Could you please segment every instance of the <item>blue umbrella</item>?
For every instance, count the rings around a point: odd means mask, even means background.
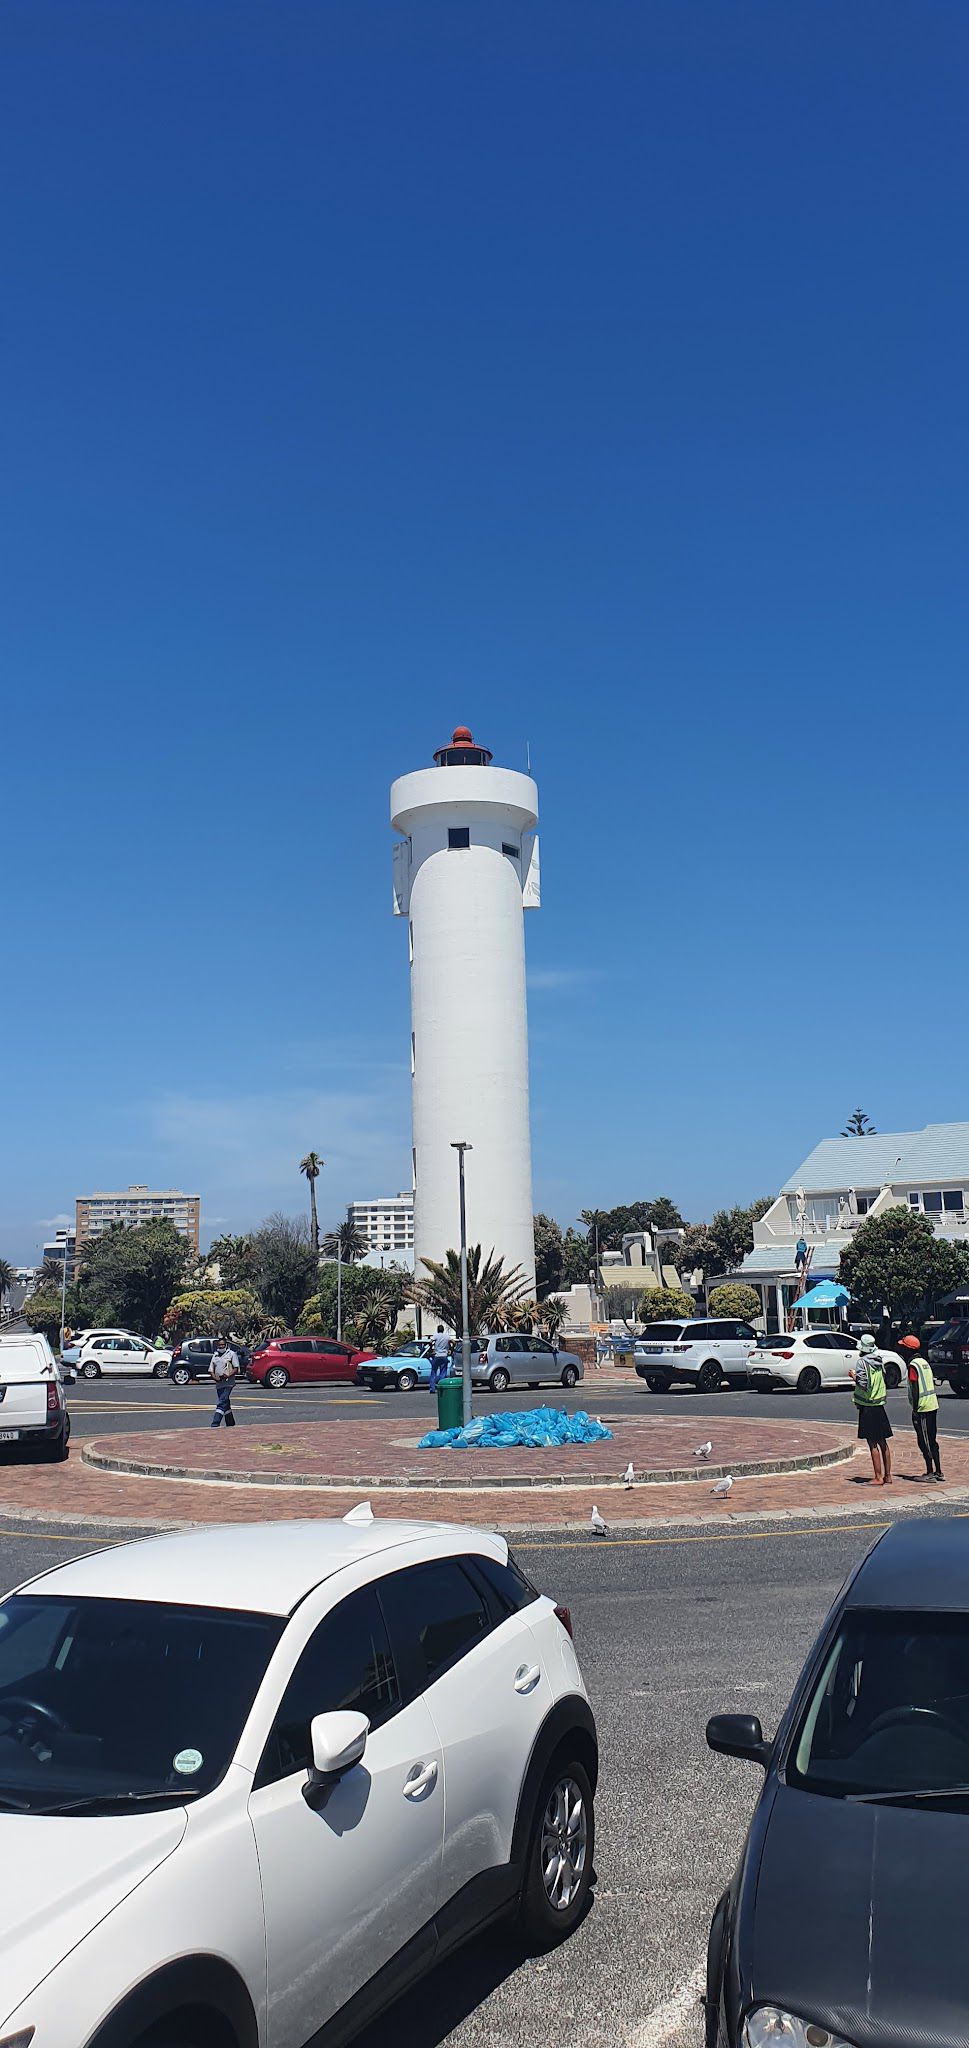
[[[822,1280],[794,1302],[793,1307],[804,1307],[808,1309],[842,1306],[848,1303],[850,1296],[849,1291],[837,1282],[830,1280]]]

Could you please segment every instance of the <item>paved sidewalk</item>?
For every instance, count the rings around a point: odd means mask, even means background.
[[[627,1492],[614,1482],[607,1492],[597,1485],[503,1488],[496,1490],[346,1487],[320,1490],[304,1485],[246,1485],[117,1474],[86,1465],[74,1449],[67,1466],[0,1466],[0,1519],[69,1522],[101,1528],[316,1518],[341,1515],[370,1491],[377,1512],[407,1518],[480,1523],[512,1532],[532,1529],[587,1530],[593,1499],[615,1531],[678,1527],[698,1533],[754,1518],[779,1519],[892,1513],[969,1499],[969,1439],[942,1436],[946,1485],[925,1484],[914,1437],[900,1431],[895,1438],[897,1481],[889,1488],[874,1488],[867,1451],[858,1445],[849,1460],[817,1469],[737,1478],[727,1500],[714,1500],[710,1473],[694,1483],[637,1485]],[[617,1470],[623,1468],[622,1440],[617,1427]],[[196,1432],[176,1433],[180,1450]],[[282,1424],[272,1440],[280,1441]]]
[[[844,1461],[853,1455],[856,1438],[850,1427],[786,1418],[782,1423],[725,1416],[713,1426],[710,1461],[695,1457],[699,1435],[695,1417],[610,1417],[606,1401],[602,1419],[612,1431],[611,1439],[547,1449],[492,1448],[468,1451],[421,1447],[417,1428],[391,1434],[388,1421],[355,1417],[338,1423],[257,1421],[234,1430],[164,1430],[138,1435],[119,1434],[84,1444],[83,1460],[102,1469],[141,1476],[215,1480],[238,1484],[468,1490],[594,1486],[604,1490],[621,1485],[621,1476],[631,1462],[637,1483],[651,1486],[672,1480],[688,1485],[726,1475],[757,1476]]]

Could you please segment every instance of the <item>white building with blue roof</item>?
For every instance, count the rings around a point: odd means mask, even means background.
[[[754,1227],[754,1245],[736,1275],[758,1288],[768,1329],[785,1329],[790,1304],[803,1289],[805,1270],[809,1285],[823,1278],[837,1278],[841,1252],[865,1217],[902,1204],[928,1217],[939,1234],[956,1241],[969,1239],[969,1122],[929,1124],[920,1131],[831,1138],[821,1141],[782,1187],[773,1205]]]

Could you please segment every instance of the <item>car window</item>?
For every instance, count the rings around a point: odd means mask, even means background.
[[[492,1625],[483,1594],[456,1560],[448,1559],[420,1565],[388,1576],[380,1582],[380,1598],[389,1629],[395,1658],[406,1698],[422,1692],[488,1634]]]
[[[315,1346],[316,1351],[324,1356],[342,1358],[346,1357],[346,1349],[341,1345],[331,1342],[318,1341]]]
[[[531,1339],[531,1348],[534,1353],[543,1356],[550,1356],[554,1355],[551,1344],[543,1340]]]
[[[668,1322],[656,1322],[647,1324],[642,1335],[641,1342],[679,1342],[684,1332],[684,1325],[680,1323]]]
[[[302,1339],[280,1339],[279,1348],[286,1353],[311,1354],[313,1350],[312,1340]]]
[[[833,1797],[914,1791],[965,1785],[969,1747],[969,1638],[963,1614],[917,1611],[848,1609],[807,1699],[784,1768],[788,1784]]]
[[[498,1622],[532,1603],[540,1596],[511,1558],[504,1564],[489,1556],[476,1555],[464,1561],[472,1577],[484,1579]]]
[[[685,1327],[683,1331],[683,1337],[685,1341],[693,1342],[698,1341],[710,1341],[714,1334],[716,1326],[708,1322],[697,1322]]]
[[[805,1348],[824,1350],[831,1348],[827,1333],[816,1333],[804,1338]]]
[[[840,1350],[853,1351],[858,1348],[855,1339],[846,1333],[838,1331],[832,1331],[828,1333],[829,1347]]]
[[[366,1714],[372,1729],[381,1726],[400,1706],[400,1689],[384,1618],[373,1585],[351,1595],[322,1621],[301,1654],[285,1690],[257,1772],[256,1784],[263,1784],[311,1767],[310,1722],[319,1713],[347,1709]]]
[[[736,1325],[733,1321],[719,1320],[708,1325],[708,1331],[711,1338],[716,1341],[727,1341],[733,1339],[736,1333]]]
[[[741,1322],[736,1326],[738,1337],[745,1340],[756,1341],[757,1334],[751,1325]]]

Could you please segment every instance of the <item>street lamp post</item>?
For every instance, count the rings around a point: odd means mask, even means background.
[[[67,1257],[67,1240],[65,1235],[63,1255],[61,1302],[60,1348],[63,1350],[65,1324]]]
[[[459,1176],[460,1252],[462,1327],[461,1336],[462,1348],[463,1423],[465,1427],[470,1423],[472,1416],[467,1250],[466,1206],[465,1195],[465,1153],[473,1148],[467,1141],[452,1141],[452,1148],[458,1152]]]

